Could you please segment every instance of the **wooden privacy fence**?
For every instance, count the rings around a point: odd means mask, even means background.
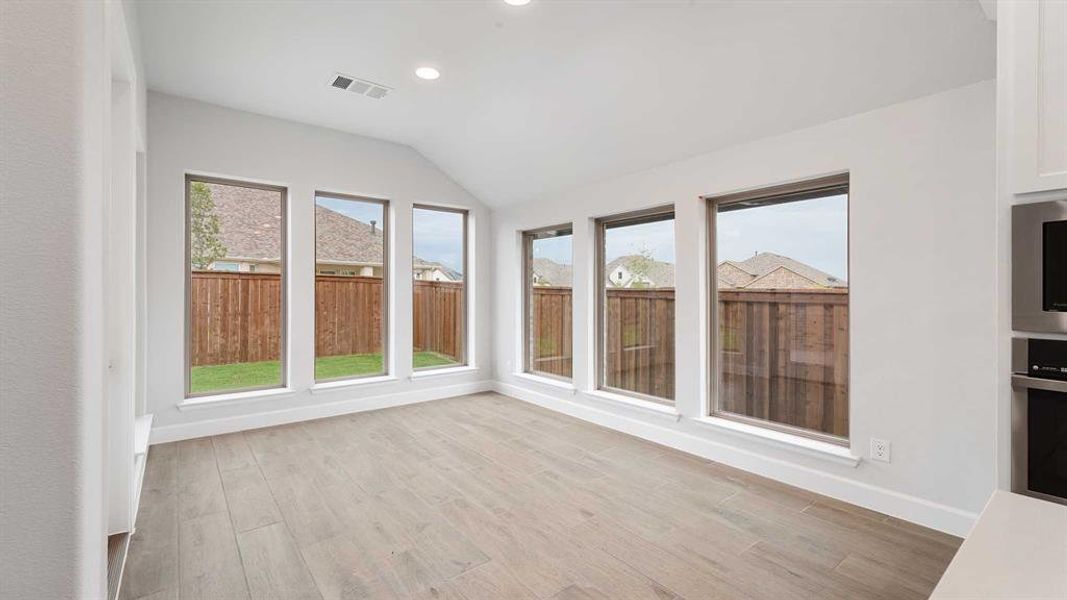
[[[279,358],[281,339],[281,284],[279,274],[267,274],[224,272],[193,272],[191,276],[190,298],[191,322],[191,361],[193,366],[274,360]]]
[[[327,356],[380,353],[382,349],[383,306],[382,301],[382,278],[326,276],[317,275],[315,283],[315,346],[316,356]]]
[[[848,290],[724,290],[719,293],[721,356],[720,407],[726,411],[843,436],[848,435]],[[278,274],[193,272],[190,298],[192,315],[192,362],[194,366],[279,359],[281,323],[281,286]],[[608,289],[606,311],[607,320],[605,385],[665,398],[674,398],[674,289]],[[316,276],[316,357],[380,352],[382,317],[382,284],[379,278]],[[414,281],[413,322],[415,351],[434,351],[459,360],[463,351],[463,284],[452,282]],[[535,288],[531,299],[534,371],[570,377],[572,372],[572,294],[569,288]]]
[[[848,291],[835,289],[786,291],[764,290],[726,290],[719,292],[719,307],[722,377],[719,391],[722,410],[842,436],[848,436]],[[608,289],[605,385],[666,398],[674,398],[674,289]],[[571,292],[569,288],[534,288],[531,304],[533,344],[533,366],[536,371],[569,377],[571,373]]]
[[[719,295],[722,371],[719,395],[721,408],[726,411],[819,431],[843,437],[848,435],[848,290],[826,290],[772,291],[721,291]]]
[[[608,386],[666,398],[674,398],[674,289],[607,289],[607,333],[605,349],[608,360],[604,383]],[[572,288],[534,287],[531,302],[531,368],[537,372],[568,377],[572,376]]]
[[[606,333],[604,344],[605,361],[604,382],[606,386],[673,400],[675,375],[674,342],[674,323],[675,293],[673,288],[655,289],[607,289],[606,294],[605,319]]]
[[[571,288],[555,287],[535,287],[530,305],[532,319],[531,326],[530,368],[534,371],[568,378],[572,376],[572,311],[573,296]]]
[[[464,334],[464,294],[463,284],[458,282],[446,282],[414,281],[413,298],[413,342],[415,351],[431,351],[446,355],[458,361],[462,359]]]
[[[192,366],[279,360],[281,345],[281,287],[279,274],[198,271],[192,273],[190,290]],[[381,278],[316,276],[315,299],[316,306],[315,335],[316,356],[381,353],[382,327],[382,282]],[[433,351],[458,359],[462,351],[463,283],[414,281],[414,345],[416,351]]]

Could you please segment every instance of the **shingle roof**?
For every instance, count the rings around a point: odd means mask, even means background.
[[[216,213],[220,221],[220,239],[227,250],[226,258],[277,261],[280,255],[281,202],[278,192],[254,188],[208,183]],[[318,261],[351,264],[382,264],[383,236],[380,223],[374,226],[325,207],[315,204],[316,232],[316,257]],[[455,280],[462,276],[438,262],[426,261],[416,256],[413,260],[417,266],[428,267],[436,266]]]
[[[662,288],[672,288],[675,284],[675,265],[672,263],[650,260],[648,271],[644,275],[650,282],[653,287]],[[617,258],[609,262],[606,269],[607,274],[611,272],[619,265],[625,265],[628,270],[633,270],[632,264],[636,261],[643,258],[639,255],[626,255]]]
[[[227,258],[243,258],[272,261],[280,259],[281,199],[280,192],[253,188],[207,183],[215,207],[215,212],[220,221],[220,240],[227,250]]]
[[[317,204],[315,208],[316,226],[316,260],[321,261],[370,264],[381,264],[383,259],[383,236],[380,223],[373,226]]]
[[[565,265],[546,258],[534,258],[532,267],[534,272],[540,279],[539,284],[544,285],[562,287],[571,287],[573,280],[573,270],[572,265]]]
[[[785,268],[813,282],[815,286],[832,288],[847,287],[847,282],[806,264],[788,257],[768,252],[761,252],[743,261],[725,261],[719,264],[720,286],[723,280],[723,265],[730,265],[750,275],[749,281],[741,282],[735,277],[736,271],[731,272],[725,279],[736,287],[744,287],[750,283],[780,268]]]

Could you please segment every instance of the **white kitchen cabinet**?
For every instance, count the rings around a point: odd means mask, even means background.
[[[1012,142],[1010,146],[1011,188],[1014,194],[1067,189],[1067,0],[1000,0],[998,11],[1002,34],[997,43],[1010,43],[1011,67],[1013,74],[1011,101],[1012,105]]]

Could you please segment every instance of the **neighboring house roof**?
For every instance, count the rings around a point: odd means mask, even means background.
[[[373,226],[317,204],[315,208],[316,230],[316,261],[368,264],[382,264],[383,254],[383,236],[380,222]]]
[[[450,281],[458,281],[462,280],[463,276],[461,273],[449,267],[438,262],[426,261],[414,256],[414,265],[416,268],[430,270],[436,269],[441,271],[448,279]]]
[[[725,261],[719,264],[717,270],[720,287],[749,288],[760,288],[773,287],[762,283],[774,278],[791,281],[809,282],[802,287],[823,288],[847,288],[847,282],[811,266],[788,257],[768,252],[762,252],[742,261]],[[799,276],[800,280],[795,277],[783,277],[787,273],[793,276]]]
[[[623,266],[628,271],[633,273],[635,265],[640,261],[648,261],[647,272],[642,273],[642,278],[647,279],[650,286],[658,288],[673,288],[675,284],[675,264],[648,259],[639,255],[625,255],[617,258],[609,262],[606,269],[606,273],[610,274],[619,266]],[[629,287],[632,281],[625,281],[622,286]]]
[[[561,264],[546,258],[534,258],[532,268],[534,273],[538,280],[538,284],[546,286],[571,287],[573,282],[573,269],[572,265]]]
[[[746,271],[731,261],[725,261],[718,266],[718,285],[723,288],[728,287],[743,287],[754,279],[753,273]]]
[[[207,183],[220,223],[220,240],[226,248],[226,258],[240,258],[276,261],[280,258],[281,201],[280,192],[253,188]]]
[[[280,256],[281,203],[277,192],[253,188],[207,183],[220,223],[220,240],[227,249],[225,260],[243,259],[265,261],[278,261]],[[383,236],[381,224],[372,225],[316,204],[315,208],[316,228],[316,261],[328,263],[381,265],[383,253]],[[462,275],[441,263],[425,260],[415,255],[413,260],[417,268],[427,269],[438,268],[451,280],[460,280]]]

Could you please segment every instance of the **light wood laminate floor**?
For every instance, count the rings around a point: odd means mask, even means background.
[[[124,599],[358,598],[517,599],[788,599],[803,598],[904,600],[927,597],[959,546],[960,540],[494,394],[488,393],[151,447],[142,501],[121,591]]]

